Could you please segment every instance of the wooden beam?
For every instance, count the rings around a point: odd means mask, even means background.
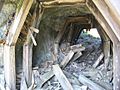
[[[120,41],[120,28],[119,24],[115,21],[113,16],[111,14],[109,8],[104,1],[105,0],[92,0],[92,1],[96,6],[103,16],[104,18],[107,22],[108,23],[112,30],[115,34],[119,41]]]
[[[120,52],[120,42],[117,44],[113,44],[113,90],[120,90],[120,71],[119,73],[120,67],[120,54],[119,56]]]
[[[104,54],[102,52],[100,55],[93,65],[94,68],[96,68],[102,60],[104,56]]]
[[[69,51],[68,55],[64,57],[63,61],[61,62],[60,66],[63,68],[69,63],[72,58],[74,54],[75,53],[71,50],[72,51]]]
[[[33,44],[25,45],[24,43],[23,50],[23,73],[25,77],[26,82],[28,87],[30,87],[31,83],[32,84],[31,80],[32,82],[32,50]]]
[[[21,30],[27,16],[31,6],[33,2],[33,0],[24,0],[23,3],[23,4],[17,16],[17,13],[16,15],[12,25],[10,29],[6,40],[6,44],[11,45],[15,45],[16,43]]]
[[[4,45],[4,70],[5,80],[6,86],[6,90],[16,90],[16,77],[15,64],[15,46],[12,46]]]
[[[56,77],[60,83],[64,90],[73,90],[73,87],[72,86],[64,74],[59,66],[60,65],[53,65],[53,71]]]
[[[90,80],[91,79],[86,78],[85,76],[80,74],[79,77],[79,81],[83,84],[90,88],[92,90],[106,90],[104,88]]]
[[[118,0],[114,1],[116,0],[104,0],[106,4],[107,4],[111,14],[115,19],[115,20],[120,26],[120,17],[119,19],[120,15],[120,4],[119,6],[120,1]]]
[[[108,35],[113,43],[117,43],[118,41],[118,40],[115,34],[108,23],[107,22],[104,18],[100,12],[94,4],[94,3],[89,0],[86,0],[86,4],[87,6],[95,17],[96,19],[105,31],[107,35]]]

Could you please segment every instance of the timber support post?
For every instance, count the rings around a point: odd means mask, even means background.
[[[4,68],[5,80],[6,90],[16,90],[16,79],[15,66],[15,46],[12,46],[4,45]]]
[[[120,90],[120,70],[119,72],[120,68],[120,54],[119,56],[120,52],[120,43],[113,43],[113,90]]]

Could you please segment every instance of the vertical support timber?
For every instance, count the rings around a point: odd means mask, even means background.
[[[120,90],[120,70],[119,72],[120,68],[120,54],[119,56],[120,52],[120,43],[115,44],[114,42],[113,47],[113,73],[114,71],[113,79],[114,77],[113,82],[113,90]]]
[[[15,46],[12,46],[4,45],[4,70],[5,80],[6,86],[6,90],[16,90],[16,78],[15,65]]]
[[[24,44],[23,49],[23,74],[25,77],[26,82],[28,87],[30,87],[30,86],[32,83],[32,50],[33,44],[26,44],[28,45]]]

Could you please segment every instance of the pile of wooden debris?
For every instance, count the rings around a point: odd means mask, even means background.
[[[71,45],[68,43],[67,42],[61,43],[59,48],[56,62],[53,63],[53,61],[47,61],[43,63],[39,66],[33,68],[33,75],[32,80],[33,78],[32,84],[33,82],[32,86],[29,87],[29,89],[33,88],[36,90],[112,90],[112,59],[111,59],[107,70],[105,69],[103,60],[104,56],[104,55],[101,48],[101,43],[100,39],[96,38],[94,38],[91,36],[86,36],[82,35],[78,40],[76,45]],[[22,79],[22,85],[21,90],[27,90],[27,85],[24,79]]]

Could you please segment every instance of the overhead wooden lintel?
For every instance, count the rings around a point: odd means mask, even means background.
[[[85,3],[85,0],[54,0],[47,2],[49,1],[45,0],[44,3],[47,4],[54,4],[54,3],[58,4],[62,4],[67,3],[65,4],[76,3]]]

